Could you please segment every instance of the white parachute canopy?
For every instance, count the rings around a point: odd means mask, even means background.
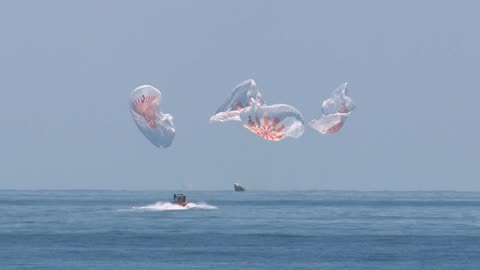
[[[314,129],[323,134],[330,134],[338,132],[342,127],[350,114],[354,110],[355,106],[351,98],[347,96],[347,82],[341,84],[338,88],[334,90],[331,96],[322,103],[322,107],[323,115],[321,118],[312,120],[309,124]]]
[[[135,123],[144,136],[154,145],[160,148],[165,148],[170,146],[175,136],[175,129],[173,123],[173,117],[169,114],[165,114],[160,111],[161,97],[161,92],[153,86],[147,85],[142,85],[133,90],[130,96],[130,112]]]
[[[249,107],[242,110],[240,114],[241,120],[244,124],[244,127],[268,141],[278,141],[287,137],[298,138],[304,133],[304,122],[302,114],[293,107],[285,104],[261,105],[252,101],[252,106]]]
[[[263,105],[264,103],[262,96],[259,90],[257,89],[255,81],[253,79],[249,79],[242,82],[236,86],[231,94],[221,106],[217,110],[214,115],[210,118],[210,122],[218,122],[237,121],[241,121],[240,117],[240,113],[243,109],[251,106],[252,100],[259,104]]]

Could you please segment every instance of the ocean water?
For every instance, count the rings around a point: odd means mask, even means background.
[[[187,209],[169,204],[173,193],[156,191],[135,192],[127,191],[0,191],[0,270],[25,269],[208,269],[457,269],[480,269],[480,193],[438,192],[337,192],[333,191],[281,192],[252,192],[236,193],[232,191],[210,192],[186,192],[187,198],[192,202]]]

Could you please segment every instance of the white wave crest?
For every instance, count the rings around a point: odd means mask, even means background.
[[[161,202],[161,201],[154,204],[138,207],[132,207],[133,210],[152,211],[167,211],[178,210],[199,209],[217,209],[217,207],[215,206],[204,203],[197,203],[189,202],[187,205],[183,206],[175,204],[173,204],[169,202]]]

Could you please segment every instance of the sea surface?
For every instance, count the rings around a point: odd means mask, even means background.
[[[24,191],[0,190],[0,270],[27,269],[60,269],[64,270],[87,269],[264,269],[456,269],[480,269],[480,193],[440,192],[359,192],[313,191],[300,192],[248,191],[243,193],[230,191],[210,192],[186,191],[187,199],[192,202],[187,209],[168,203],[174,192],[150,191]]]

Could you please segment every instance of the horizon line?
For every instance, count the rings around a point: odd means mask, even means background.
[[[47,189],[39,188],[41,189],[31,188],[0,188],[0,191],[76,191],[80,192],[85,191],[101,191],[124,192],[193,192],[223,192],[230,191],[235,192],[235,189],[118,189],[96,188],[83,188],[61,189]],[[472,193],[476,193],[480,192],[480,190],[472,190],[468,191],[464,190],[440,189],[430,189],[432,190],[425,189],[411,190],[407,189],[403,190],[384,189],[372,190],[339,189],[338,189],[248,189],[244,192],[254,191],[253,192],[322,192],[443,192]]]

